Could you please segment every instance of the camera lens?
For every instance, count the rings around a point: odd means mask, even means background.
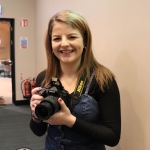
[[[51,116],[60,109],[60,107],[58,101],[58,97],[51,96],[47,96],[44,100],[40,101],[42,102],[36,106],[35,111],[36,116],[40,119],[45,120],[49,119],[50,117]]]
[[[35,111],[36,116],[40,119],[45,120],[49,119],[50,116],[53,115],[54,111],[54,109],[52,105],[51,104],[51,103],[44,101],[43,100],[41,104],[40,102],[40,104],[36,106]]]
[[[38,114],[44,118],[47,116],[48,112],[48,110],[47,109],[43,107],[39,107],[38,110]]]

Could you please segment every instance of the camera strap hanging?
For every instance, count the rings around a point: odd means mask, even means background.
[[[86,82],[86,80],[85,73],[83,73],[80,77],[77,84],[73,94],[71,97],[71,103],[70,107],[71,111],[72,112],[76,104],[78,104],[80,100],[80,97],[81,95]]]

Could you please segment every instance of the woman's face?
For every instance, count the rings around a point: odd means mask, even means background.
[[[65,23],[55,22],[53,27],[52,34],[52,48],[55,55],[60,61],[61,64],[73,64],[80,65],[82,52],[84,47],[83,40],[81,33],[76,29],[69,25]]]

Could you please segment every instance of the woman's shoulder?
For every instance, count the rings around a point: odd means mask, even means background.
[[[115,76],[112,71],[108,68],[100,64],[99,64],[95,70],[94,69],[94,73],[96,80],[100,87],[102,91],[104,91],[109,88],[112,83],[113,81],[114,83]]]
[[[100,84],[97,80],[95,76],[94,75],[90,86],[89,92],[89,96],[90,95],[96,99],[98,98],[96,97],[99,97],[105,94],[106,93],[111,93],[109,92],[114,91],[118,93],[119,93],[119,91],[117,83],[115,78],[111,78],[113,79],[111,81],[110,79],[109,86],[105,85],[104,88],[104,90],[101,89],[101,85]]]
[[[96,77],[94,74],[93,79],[91,83],[91,86],[94,87],[95,90],[103,93],[105,91],[109,90],[110,88],[117,87],[117,83],[114,75],[110,75],[108,79],[106,79],[108,80],[103,83],[103,88],[102,90],[101,85],[102,83],[99,82],[97,77]]]
[[[46,70],[41,71],[37,76],[36,79],[36,84],[37,86],[41,86],[41,84],[44,79],[46,74]]]
[[[89,96],[90,94],[93,98],[94,97],[98,94],[102,94],[103,93],[101,89],[100,90],[100,86],[96,79],[95,75],[94,75],[90,84],[89,92]]]

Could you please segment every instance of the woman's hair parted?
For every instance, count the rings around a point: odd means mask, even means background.
[[[88,24],[84,17],[80,14],[70,10],[66,10],[59,12],[53,16],[50,20],[48,25],[48,29],[46,34],[45,45],[47,57],[47,64],[46,75],[42,83],[43,87],[44,86],[48,85],[52,77],[59,77],[60,71],[60,63],[58,58],[54,56],[52,46],[52,41],[51,36],[53,28],[55,22],[60,22],[68,24],[79,31],[81,33],[83,40],[85,48],[86,47],[83,51],[82,56],[81,63],[79,67],[78,73],[78,77],[80,77],[81,74],[85,73],[88,80],[89,80],[91,73],[91,71],[94,72],[96,79],[100,86],[101,90],[105,91],[104,90],[104,88],[109,86],[109,81],[111,81],[112,80],[114,76],[112,72],[107,68],[100,64],[95,58],[93,54],[92,47],[92,37],[90,29]]]

